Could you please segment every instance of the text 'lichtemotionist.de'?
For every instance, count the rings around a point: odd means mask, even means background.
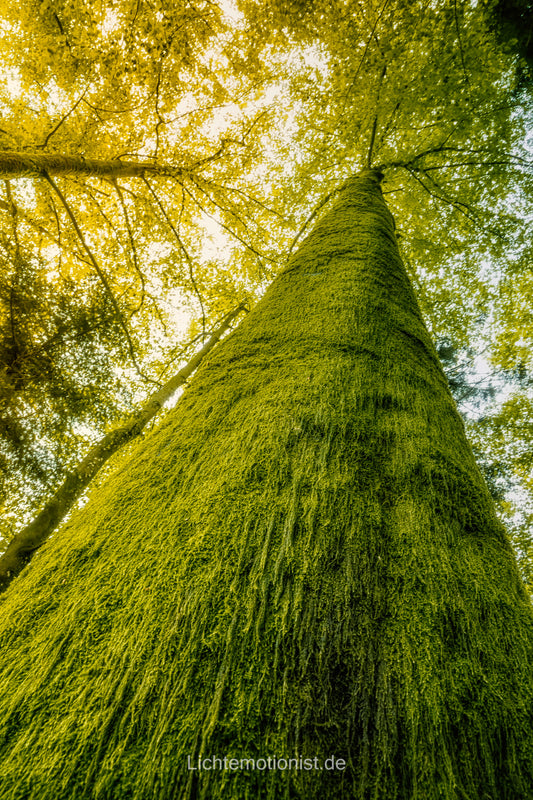
[[[333,756],[323,759],[318,757],[306,758],[301,756],[293,758],[280,758],[273,756],[254,758],[230,758],[226,756],[222,757],[214,755],[195,758],[187,757],[187,765],[189,770],[228,770],[232,771],[245,770],[257,770],[261,771],[268,770],[317,770],[340,771],[345,770],[347,760]]]

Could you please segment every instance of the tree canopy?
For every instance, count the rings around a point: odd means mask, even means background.
[[[383,192],[396,220],[398,240],[430,332],[442,352],[471,436],[514,540],[524,576],[531,581],[533,548],[527,529],[533,506],[529,445],[532,349],[530,218],[533,196],[529,131],[531,100],[524,74],[524,44],[501,30],[502,4],[448,1],[350,0],[303,2],[177,3],[173,2],[47,3],[5,4],[0,43],[3,62],[0,144],[0,243],[1,397],[0,456],[3,473],[4,539],[28,522],[95,441],[123,419],[172,374],[224,315],[244,301],[253,305],[345,178],[368,165],[384,172]]]

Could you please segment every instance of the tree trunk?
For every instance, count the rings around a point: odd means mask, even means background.
[[[41,547],[72,508],[105,463],[124,446],[142,433],[146,426],[160,410],[166,401],[170,399],[177,389],[185,383],[229,327],[234,318],[246,307],[242,303],[238,308],[227,314],[222,323],[190,361],[149,398],[139,411],[131,415],[126,423],[105,435],[91,450],[75,470],[67,475],[66,479],[33,521],[16,534],[0,558],[0,593],[6,590],[9,585],[28,563],[37,550]]]
[[[522,799],[533,797],[533,611],[520,581],[512,553],[474,459],[398,253],[392,219],[381,196],[378,173],[370,170],[347,182],[338,199],[256,307],[198,371],[191,387],[160,428],[142,441],[127,462],[45,547],[3,597],[0,629],[4,655],[0,676],[2,800],[64,800],[120,797],[129,800],[264,800],[268,798],[398,800]]]

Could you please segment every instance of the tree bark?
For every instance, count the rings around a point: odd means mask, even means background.
[[[0,593],[4,592],[13,580],[29,562],[35,553],[45,542],[72,508],[105,463],[124,446],[140,435],[146,426],[158,413],[166,401],[170,399],[177,389],[184,384],[224,334],[235,318],[246,306],[242,304],[227,315],[202,348],[195,354],[191,360],[159,389],[153,393],[141,409],[131,416],[125,424],[109,432],[93,447],[75,470],[68,475],[62,485],[48,501],[35,519],[15,535],[5,551],[0,557]]]
[[[0,624],[0,755],[4,800],[69,800],[75,797],[123,797],[132,800],[263,800],[281,797],[291,800],[457,800],[487,797],[521,800],[533,797],[533,614],[510,547],[475,461],[397,250],[393,221],[381,194],[379,173],[369,170],[347,181],[334,203],[256,307],[197,372],[190,388],[159,429],[141,441],[126,461],[52,539],[3,597]]]
[[[113,179],[132,177],[142,177],[146,175],[159,175],[173,177],[179,177],[188,171],[184,168],[170,165],[158,165],[148,162],[127,161],[86,158],[80,155],[67,155],[61,154],[2,151],[0,155],[0,179],[14,179],[24,177],[38,176],[43,174],[89,176]]]

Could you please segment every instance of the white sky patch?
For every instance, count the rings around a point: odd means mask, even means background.
[[[526,149],[529,154],[533,154],[533,131],[529,131],[526,136],[523,142],[523,147]]]
[[[22,196],[24,203],[24,209],[35,210],[37,206],[37,200],[33,178],[18,178],[13,186],[13,190],[15,206]]]
[[[487,285],[494,287],[498,286],[501,280],[500,270],[496,269],[494,263],[485,259],[480,262],[479,273],[480,279]]]
[[[3,66],[2,71],[2,78],[6,85],[10,94],[14,97],[20,97],[22,93],[22,84],[19,70],[13,67],[9,67]]]
[[[301,50],[298,55],[306,66],[316,68],[320,73],[322,78],[325,79],[328,77],[329,69],[329,56],[317,45],[309,45]]]
[[[229,260],[231,253],[234,248],[234,244],[227,233],[214,218],[210,217],[206,214],[202,212],[202,227],[204,235],[202,243],[202,256],[207,259],[214,259],[218,260],[225,259]]]
[[[119,28],[120,22],[118,15],[111,9],[107,8],[105,12],[104,18],[100,28],[103,37],[107,38],[114,32]]]
[[[210,117],[202,126],[211,139],[215,139],[233,122],[237,121],[242,115],[242,109],[236,102],[229,102],[217,107],[212,108]]]
[[[244,19],[244,14],[238,10],[235,3],[231,0],[219,0],[218,5],[221,9],[227,22],[234,23],[241,23]]]
[[[191,311],[183,303],[183,299],[181,295],[178,291],[173,291],[168,294],[164,304],[167,308],[167,311],[177,332],[184,335],[188,329],[192,319]]]
[[[195,95],[191,92],[187,92],[182,95],[179,102],[173,110],[173,116],[177,117],[188,114],[198,109],[198,101]]]

